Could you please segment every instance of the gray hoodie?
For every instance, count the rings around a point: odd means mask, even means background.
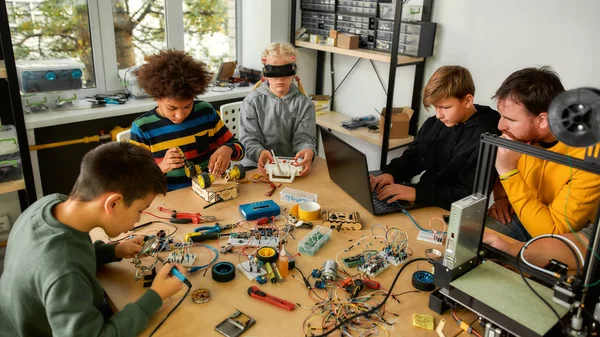
[[[311,149],[316,156],[316,117],[314,105],[308,97],[302,94],[296,86],[292,84],[289,93],[282,98],[278,98],[270,90],[267,82],[263,82],[257,89],[249,94],[244,100],[241,107],[240,134],[240,140],[246,149],[246,155],[242,162],[243,166],[256,166],[261,150],[273,150],[276,156],[294,157],[300,150]]]

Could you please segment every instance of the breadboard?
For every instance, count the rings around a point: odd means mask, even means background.
[[[184,267],[191,267],[193,266],[196,259],[196,255],[193,253],[184,253],[176,251],[172,252],[167,258],[167,262],[180,264]]]
[[[253,271],[250,271],[250,263],[251,262],[248,261],[241,263],[236,266],[238,270],[239,270],[251,281],[255,280],[258,276],[264,275],[268,274],[267,273],[262,267],[257,273],[256,268],[256,266],[253,267]]]
[[[228,244],[238,247],[242,246],[255,247],[260,247],[264,246],[273,247],[279,247],[279,237],[263,236],[257,238],[253,236],[249,238],[239,238],[234,236],[230,236],[228,240]]]
[[[445,235],[441,234],[436,235],[438,236],[437,241],[433,232],[428,232],[420,230],[418,235],[417,238],[418,241],[421,241],[437,245],[442,245],[444,240]]]

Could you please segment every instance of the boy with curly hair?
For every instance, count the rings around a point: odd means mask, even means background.
[[[196,60],[183,51],[173,50],[165,50],[149,57],[148,62],[135,71],[140,87],[155,99],[158,106],[134,120],[131,130],[131,142],[149,149],[158,165],[167,178],[169,191],[191,186],[191,181],[186,177],[183,157],[218,177],[228,168],[231,160],[240,161],[244,156],[244,148],[227,128],[210,103],[195,100],[194,98],[205,91],[212,77],[202,62]]]

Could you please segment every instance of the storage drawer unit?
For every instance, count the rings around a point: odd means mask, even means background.
[[[399,42],[399,53],[405,55],[417,57],[428,57],[433,55],[433,46],[437,24],[430,22],[408,23],[402,22],[400,27]],[[393,28],[393,22],[389,21],[379,20],[377,26],[376,42],[375,47],[379,50],[389,52],[391,51],[391,44],[393,32],[387,29]]]

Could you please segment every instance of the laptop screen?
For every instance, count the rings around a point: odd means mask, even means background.
[[[370,189],[369,174],[366,155],[333,134],[326,128],[320,127],[330,179],[358,202],[366,209],[374,215],[374,209]]]

